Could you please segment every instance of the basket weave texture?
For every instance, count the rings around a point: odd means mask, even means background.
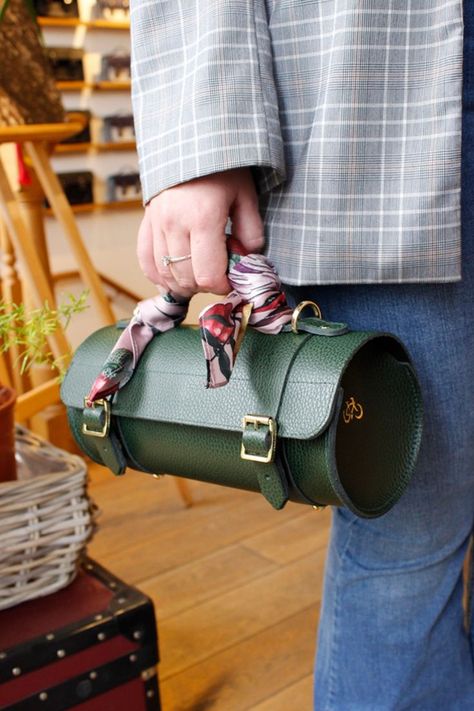
[[[31,454],[32,461],[41,462],[41,469],[47,472],[22,480],[0,483],[0,610],[8,608],[27,600],[47,595],[69,584],[76,575],[88,541],[93,533],[95,522],[95,507],[87,493],[87,467],[83,460],[51,445],[22,427],[16,426],[16,441],[23,451]]]

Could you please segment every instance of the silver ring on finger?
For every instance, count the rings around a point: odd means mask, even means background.
[[[163,266],[167,269],[171,263],[172,264],[182,262],[191,259],[191,254],[187,255],[174,257],[173,256],[165,255],[161,257],[161,261]]]

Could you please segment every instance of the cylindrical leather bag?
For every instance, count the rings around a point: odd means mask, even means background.
[[[130,381],[109,400],[98,400],[93,407],[84,407],[84,399],[95,375],[99,372],[119,333],[116,327],[105,327],[92,334],[77,350],[61,388],[72,431],[80,448],[95,461],[106,465],[118,474],[128,467],[150,473],[165,473],[262,493],[277,510],[283,507],[287,500],[319,506],[344,505],[360,517],[377,517],[388,511],[404,492],[414,470],[422,433],[422,404],[418,382],[403,344],[390,333],[348,331],[316,319],[306,319],[298,324],[299,331],[268,335],[249,328],[242,343],[230,381],[224,388],[205,389],[206,371],[199,330],[191,327],[180,327],[159,335],[149,343]]]

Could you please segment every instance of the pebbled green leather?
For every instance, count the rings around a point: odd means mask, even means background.
[[[271,437],[269,429],[264,427],[261,427],[257,429],[247,428],[243,431],[242,438],[242,443],[247,453],[261,457],[265,457],[268,453],[271,446]]]
[[[383,514],[397,501],[405,489],[414,470],[422,432],[422,403],[418,382],[403,344],[391,334],[345,331],[331,338],[310,333],[267,335],[248,329],[229,384],[217,390],[205,389],[205,364],[198,330],[181,327],[158,336],[146,349],[131,380],[116,396],[111,406],[113,430],[121,445],[128,467],[150,472],[163,472],[253,491],[261,491],[275,508],[282,508],[287,500],[316,505],[345,505],[360,516],[371,517]],[[60,391],[77,444],[95,461],[102,461],[92,437],[82,434],[83,398],[117,339],[117,328],[108,326],[91,335],[76,352]],[[258,415],[275,418],[278,430],[276,456],[271,465],[240,459],[243,415]],[[265,449],[264,434],[246,434],[246,448],[257,454]],[[357,420],[359,405],[363,406],[364,416]]]
[[[298,320],[298,331],[308,333],[315,335],[321,335],[326,337],[331,336],[338,336],[350,331],[346,323],[338,322],[331,322],[315,317],[311,317]],[[288,324],[283,327],[283,332],[291,332],[291,324]]]

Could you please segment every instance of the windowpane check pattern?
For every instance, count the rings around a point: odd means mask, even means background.
[[[132,55],[132,96],[144,202],[166,188],[200,176],[242,166],[251,167],[257,188],[269,256],[287,284],[456,281],[461,277],[461,230],[460,219],[463,26],[462,0],[200,0],[131,0]]]

